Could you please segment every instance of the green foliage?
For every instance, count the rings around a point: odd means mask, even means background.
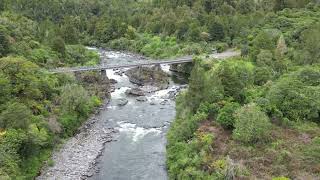
[[[61,103],[61,109],[66,112],[75,112],[79,114],[81,116],[85,117],[89,114],[92,105],[89,97],[85,89],[81,86],[74,84],[68,84],[64,86],[63,86],[61,90],[61,97],[60,101]]]
[[[65,42],[63,39],[64,38],[58,37],[54,38],[52,41],[51,48],[55,51],[59,53],[63,56],[64,56],[66,51]]]
[[[205,171],[201,169],[201,164],[205,163],[206,160],[204,159],[207,155],[207,153],[211,151],[214,140],[214,135],[208,134],[197,133],[195,137],[190,140],[189,143],[182,142],[178,142],[174,144],[169,145],[167,159],[167,163],[170,168],[168,170],[171,176],[169,177],[172,179],[212,179],[216,174],[211,175],[210,173]]]
[[[10,81],[11,88],[10,89],[10,93],[12,96],[20,98],[19,100],[28,100],[26,99],[41,100],[51,97],[54,91],[54,86],[56,82],[52,77],[48,75],[41,71],[38,66],[22,58],[7,57],[0,59],[0,71],[6,78],[6,79]]]
[[[232,161],[223,161],[229,158],[211,157],[213,138],[211,133],[198,133],[199,124],[207,120],[216,120],[230,128],[233,123],[233,112],[239,104],[255,102],[261,109],[244,106],[238,112],[250,109],[248,114],[240,113],[236,119],[254,119],[258,124],[250,122],[245,135],[237,137],[255,142],[265,140],[252,138],[252,133],[265,134],[261,131],[255,132],[252,127],[268,125],[255,116],[260,116],[266,121],[265,113],[277,123],[292,125],[292,121],[300,121],[303,128],[306,120],[319,122],[319,69],[316,64],[319,63],[319,3],[308,0],[267,0],[263,1],[245,0],[216,0],[184,0],[126,1],[82,0],[56,1],[32,0],[27,1],[15,0],[0,1],[0,58],[0,82],[0,179],[31,179],[36,175],[41,164],[49,156],[53,138],[58,135],[66,136],[71,135],[91,111],[93,107],[101,104],[100,99],[87,94],[101,95],[95,92],[88,93],[75,83],[75,79],[67,75],[49,75],[43,68],[50,68],[68,66],[92,66],[100,63],[97,53],[89,51],[78,43],[132,51],[156,58],[165,58],[186,55],[200,55],[204,53],[211,53],[213,48],[222,51],[229,47],[242,47],[242,55],[249,59],[236,59],[225,62],[204,62],[196,61],[190,80],[190,88],[177,99],[177,118],[168,135],[168,162],[169,176],[173,179],[213,179],[236,178],[228,171],[234,168]],[[318,160],[318,141],[314,137],[309,149],[301,146],[307,152],[296,155],[308,165]],[[47,118],[51,116],[57,117],[64,130],[64,134],[55,134],[48,129]],[[292,65],[303,66],[313,64],[313,67],[300,68]]]
[[[217,22],[213,22],[209,24],[209,28],[210,40],[215,41],[223,40],[225,36],[224,31],[223,25]]]
[[[10,50],[10,48],[9,50],[10,46],[7,33],[4,27],[0,26],[0,57],[2,57],[8,54]]]
[[[200,105],[197,111],[201,113],[204,113],[208,114],[208,117],[213,120],[214,119],[215,119],[218,113],[220,108],[218,104],[217,103],[213,103],[211,104],[207,102],[201,104]]]
[[[273,74],[272,75],[272,70],[270,68],[266,67],[256,67],[254,73],[254,84],[256,85],[260,85],[260,86],[265,84],[267,81],[272,80]]]
[[[239,1],[238,1],[237,5],[237,9],[240,13],[244,14],[248,14],[254,11],[254,9],[255,1],[253,0],[241,0]]]
[[[76,66],[78,65],[83,66],[93,66],[98,64],[100,60],[100,58],[98,54],[96,52],[92,51],[89,50],[85,47],[81,45],[69,45],[67,46],[66,47],[66,56],[65,61],[64,63],[69,65]]]
[[[235,128],[233,132],[233,138],[236,140],[244,143],[253,144],[261,142],[265,142],[269,140],[270,136],[271,124],[269,120],[269,119],[264,112],[262,112],[258,106],[254,104],[249,104],[236,111],[235,118],[235,122],[234,126]]]
[[[202,102],[203,102],[205,97],[203,93],[205,89],[205,78],[206,78],[205,74],[205,70],[201,67],[200,60],[196,60],[192,71],[189,80],[190,86],[188,89],[187,97],[188,101],[188,105],[195,111],[196,111],[201,103]]]
[[[7,176],[5,175],[15,178],[20,175],[19,166],[20,160],[21,162],[21,157],[19,153],[19,151],[23,146],[27,139],[27,137],[25,133],[21,130],[17,130],[11,129],[12,130],[5,131],[5,133],[0,136],[0,168],[3,172],[5,174],[1,174],[2,177],[2,175]]]
[[[244,91],[246,87],[251,85],[253,84],[254,76],[254,66],[250,63],[243,61],[239,61],[233,60],[235,61],[225,61],[219,64],[216,70],[216,72],[219,78],[220,79],[224,89],[224,94],[225,96],[234,98],[237,101],[243,103],[245,98],[244,95]]]
[[[0,88],[1,86],[0,93],[0,104],[2,104],[9,100],[10,98],[9,94],[11,89],[12,88],[9,80],[4,74],[0,73]]]
[[[28,132],[33,144],[38,145],[43,147],[47,145],[48,145],[49,141],[50,138],[46,128],[36,126],[38,125],[36,124],[31,124],[29,127],[29,128]]]
[[[19,103],[10,103],[6,109],[0,114],[0,128],[2,129],[6,129],[13,128],[17,129],[22,128],[20,129],[25,129],[29,126],[32,115],[31,111],[23,104]]]
[[[189,82],[190,86],[189,86],[186,99],[187,99],[188,106],[194,111],[196,111],[197,110],[201,103],[206,103],[204,102],[211,103],[218,102],[223,96],[223,86],[222,88],[219,78],[215,75],[217,74],[211,73],[207,74],[204,69],[201,65],[201,60],[197,58],[194,62],[194,66],[190,76]]]
[[[177,119],[175,123],[173,125],[171,129],[173,129],[167,134],[169,143],[172,142],[180,142],[186,141],[191,138],[192,138],[195,131],[197,130],[198,126],[199,123],[207,119],[208,117],[208,115],[202,112],[196,114],[191,117],[189,117],[186,119]]]
[[[274,177],[276,178],[272,178],[272,180],[291,180],[289,178],[285,177]]]
[[[62,126],[63,126],[64,130],[64,134],[68,136],[72,136],[77,128],[81,123],[82,121],[75,115],[77,114],[64,114],[60,116],[59,121]]]
[[[310,120],[319,121],[319,102],[318,98],[320,94],[319,93],[319,86],[311,86],[305,85],[303,80],[306,78],[312,78],[312,73],[309,74],[305,73],[298,73],[298,77],[300,76],[301,79],[294,78],[295,72],[293,75],[286,77],[281,78],[271,87],[269,93],[268,91],[267,97],[273,105],[283,113],[283,115],[293,121],[304,120]],[[313,83],[317,84],[317,79],[312,79],[314,80],[305,81],[305,83],[313,84]],[[299,72],[306,72],[303,70]]]
[[[232,102],[227,102],[219,111],[217,118],[217,122],[224,127],[230,129],[234,128],[235,119],[234,114],[237,110],[241,107],[240,104]]]
[[[300,38],[302,42],[300,47],[301,49],[300,51],[299,49],[296,55],[296,59],[297,63],[302,64],[310,64],[319,63],[320,55],[320,54],[319,50],[320,46],[318,42],[320,41],[320,24],[318,23],[303,31]]]
[[[95,96],[92,96],[91,99],[93,106],[97,107],[102,105],[103,104],[99,97]]]
[[[310,144],[307,148],[303,149],[303,152],[305,156],[305,161],[311,163],[316,166],[317,164],[320,160],[320,154],[318,153],[320,149],[320,137],[316,137],[314,138],[313,138],[311,143]]]

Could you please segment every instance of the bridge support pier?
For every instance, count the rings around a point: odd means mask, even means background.
[[[163,70],[162,69],[160,64],[156,64],[155,66],[154,64],[154,70],[161,71],[159,70]]]
[[[106,76],[106,71],[107,70],[104,69],[100,70],[101,77],[102,76]]]

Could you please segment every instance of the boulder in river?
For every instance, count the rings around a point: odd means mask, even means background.
[[[162,70],[160,66],[156,66],[152,67],[139,67],[130,69],[124,73],[128,76],[128,77],[130,81],[131,82],[138,85],[142,86],[146,86],[146,85],[158,87],[160,89],[165,89],[168,87],[169,81],[169,76]]]
[[[156,105],[156,101],[155,98],[151,98],[150,106],[151,105]]]
[[[115,73],[116,75],[123,76],[124,72],[123,70],[117,70]]]
[[[147,101],[147,98],[145,96],[141,96],[135,99],[138,101],[143,102]]]
[[[171,99],[175,99],[176,95],[176,91],[170,91],[168,94],[168,98]]]
[[[142,89],[138,88],[134,88],[126,90],[126,92],[124,92],[128,95],[139,96],[145,96],[145,93]]]
[[[121,99],[117,99],[116,102],[118,106],[125,106],[128,102],[128,100],[123,98]]]
[[[175,91],[170,91],[165,95],[160,98],[166,99],[170,99],[174,100],[176,97],[177,92]]]
[[[160,104],[162,105],[166,105],[170,102],[167,100],[162,101]]]
[[[150,104],[151,105],[156,105],[156,102],[155,101],[151,101]]]
[[[114,79],[110,79],[110,83],[112,84],[116,84],[117,82],[118,81]]]

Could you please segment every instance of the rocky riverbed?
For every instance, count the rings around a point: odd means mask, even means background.
[[[106,128],[101,124],[101,120],[98,115],[100,111],[106,108],[107,102],[106,105],[98,110],[96,112],[91,118],[79,128],[79,133],[75,136],[67,140],[66,144],[63,144],[61,148],[53,153],[52,159],[54,163],[52,166],[47,165],[43,169],[40,176],[35,179],[40,180],[57,180],[59,179],[68,180],[85,179],[92,176],[95,173],[96,169],[95,170],[97,160],[103,151],[105,143],[112,141],[112,134],[116,132],[116,130],[112,128]]]

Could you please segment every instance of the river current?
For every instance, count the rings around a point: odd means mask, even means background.
[[[133,87],[137,87],[137,85],[131,83],[126,75],[118,72],[127,69],[120,70],[107,70],[106,74],[109,79],[113,79],[117,81],[115,85],[115,90],[111,95],[111,99],[106,109],[101,111],[98,118],[103,121],[102,126],[115,128],[117,131],[113,136],[113,141],[106,144],[104,151],[97,164],[99,171],[89,179],[98,180],[164,180],[168,179],[165,165],[166,153],[166,134],[170,124],[175,119],[175,101],[168,98],[168,92],[176,91],[181,88],[181,84],[170,80],[170,84],[168,89],[162,90],[147,94],[147,101],[143,102],[137,101],[135,97],[127,96],[125,93],[126,90]],[[98,51],[102,60],[102,64],[106,65],[111,64],[126,64],[133,63],[137,61],[149,61],[144,58],[132,54],[113,51],[108,51],[93,49]],[[128,104],[121,106],[117,105],[118,100],[123,98],[128,100]],[[171,75],[168,65],[162,65],[162,69]]]

